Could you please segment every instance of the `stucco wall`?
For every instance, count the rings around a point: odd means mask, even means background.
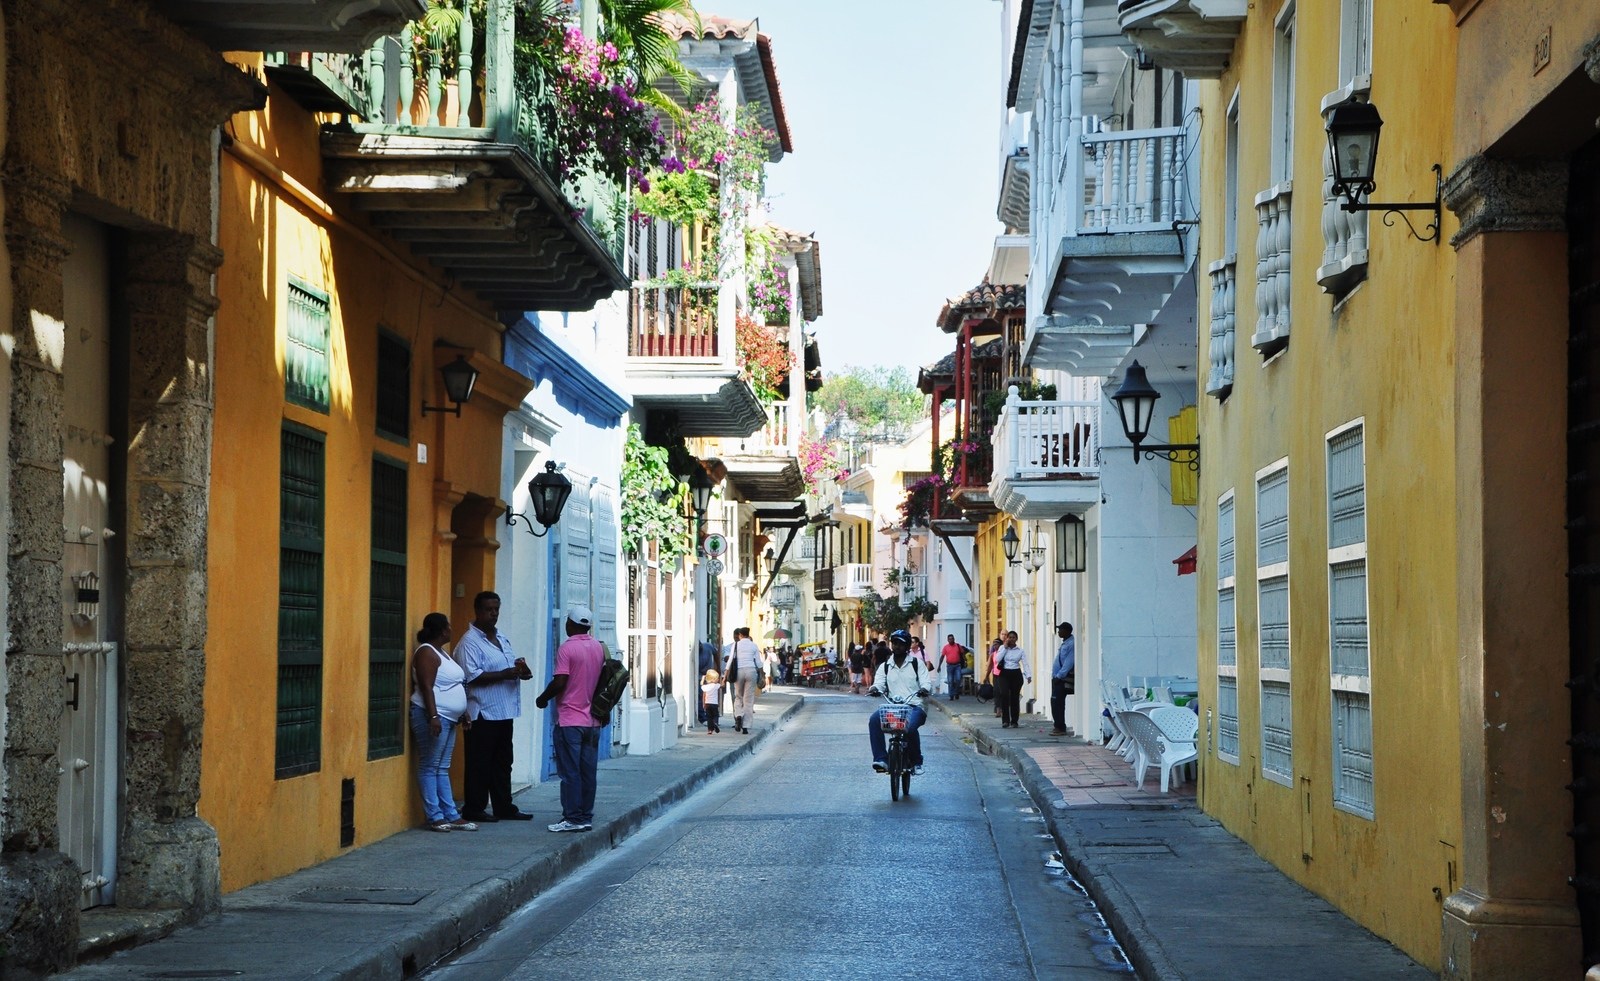
[[[357,848],[421,820],[409,754],[367,761],[371,473],[375,453],[408,466],[408,644],[424,613],[450,610],[456,635],[466,624],[452,604],[452,584],[473,570],[453,569],[451,508],[463,492],[498,501],[502,413],[486,376],[461,416],[419,415],[420,404],[444,402],[435,360],[436,339],[500,360],[499,326],[491,317],[399,260],[394,249],[322,198],[316,120],[275,91],[266,112],[236,120],[237,142],[222,159],[219,241],[228,258],[218,279],[216,443],[212,465],[209,637],[205,694],[208,714],[199,810],[217,829],[223,853],[223,888],[228,891],[328,859],[340,852],[340,780],[355,779]],[[326,434],[323,675],[321,765],[315,773],[275,780],[280,436],[286,419]],[[283,364],[290,275],[331,295],[331,409],[323,413],[285,402]],[[411,441],[401,442],[375,435],[376,345],[380,325],[411,344]],[[492,571],[464,584],[465,597],[492,585]]]
[[[1268,186],[1274,25],[1280,3],[1256,5],[1220,82],[1204,86],[1202,166],[1209,176],[1202,204],[1202,268],[1222,255],[1225,108],[1236,87],[1241,91],[1236,379],[1231,398],[1201,400],[1201,442],[1205,449],[1200,493],[1199,642],[1203,705],[1216,706],[1217,501],[1226,490],[1235,490],[1240,763],[1221,762],[1209,747],[1201,803],[1269,860],[1426,965],[1440,966],[1440,899],[1452,889],[1461,834],[1455,611],[1455,394],[1450,301],[1455,256],[1447,246],[1420,243],[1371,215],[1369,278],[1338,306],[1317,287],[1315,270],[1323,255],[1321,161],[1326,148],[1317,102],[1338,85],[1337,47],[1339,3],[1302,1],[1297,8],[1291,340],[1287,350],[1264,363],[1248,340],[1255,320],[1256,223],[1252,197]],[[1327,546],[1326,433],[1357,418],[1365,421],[1368,593],[1376,813],[1373,821],[1333,808]],[[1450,12],[1440,6],[1377,4],[1372,99],[1385,118],[1376,200],[1426,200],[1433,192],[1432,163],[1450,164],[1451,119],[1438,108],[1449,100],[1456,59]],[[1288,457],[1294,779],[1289,787],[1262,777],[1256,581],[1256,471]],[[1198,309],[1210,311],[1210,289],[1203,287]]]

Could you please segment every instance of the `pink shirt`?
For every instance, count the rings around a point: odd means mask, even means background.
[[[591,703],[604,658],[603,648],[597,639],[587,634],[578,634],[569,637],[559,648],[555,659],[554,674],[569,676],[566,688],[558,699],[557,726],[594,727],[601,724],[590,713]]]

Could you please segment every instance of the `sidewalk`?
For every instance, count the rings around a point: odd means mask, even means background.
[[[407,830],[322,864],[224,896],[220,914],[159,939],[55,976],[64,979],[191,977],[370,979],[408,977],[460,946],[591,859],[635,832],[642,824],[749,755],[805,703],[802,693],[772,690],[761,695],[750,734],[689,732],[672,749],[647,757],[619,757],[599,764],[595,829],[587,833],[550,834],[544,826],[559,819],[559,782],[551,780],[516,794],[517,805],[535,815],[535,821],[486,824],[476,833]]]
[[[981,750],[1009,761],[1043,814],[1070,871],[1089,890],[1144,981],[1316,978],[1320,981],[1435,978],[1434,974],[1290,879],[1197,808],[1192,782],[1162,795],[1152,767],[1142,791],[1133,787],[1131,766],[1115,753],[1072,737],[1050,737],[1049,722],[1034,717],[1016,729],[1002,730],[989,702],[926,700],[968,732]]]

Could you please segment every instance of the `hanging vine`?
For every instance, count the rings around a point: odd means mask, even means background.
[[[646,542],[657,542],[659,559],[664,565],[671,564],[692,549],[690,521],[686,516],[689,486],[674,475],[668,464],[669,450],[645,443],[637,424],[629,424],[625,443],[621,479],[622,500],[621,505],[622,542],[625,553],[638,556]]]

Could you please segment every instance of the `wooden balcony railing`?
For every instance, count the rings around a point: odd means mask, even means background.
[[[628,357],[665,358],[717,358],[719,354],[715,291],[689,288],[635,288],[630,292]]]

